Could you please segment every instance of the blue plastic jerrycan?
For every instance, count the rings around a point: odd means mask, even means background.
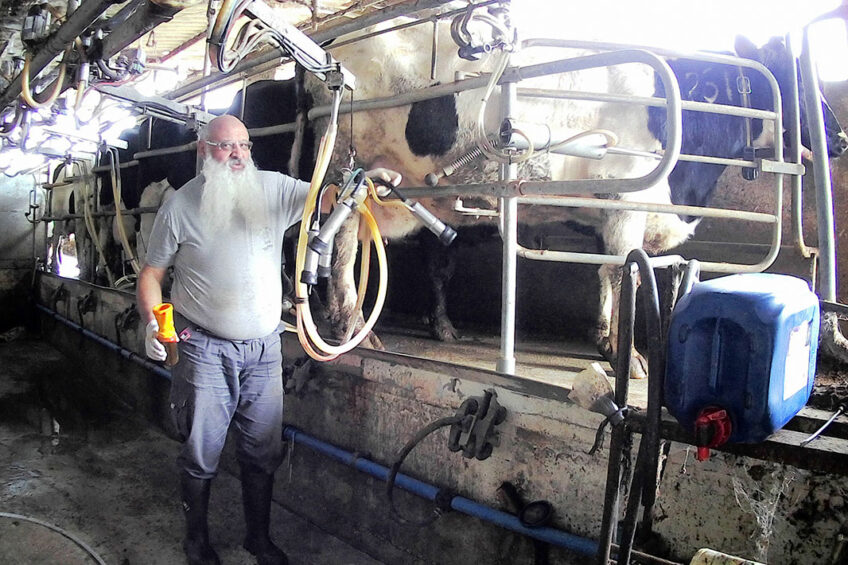
[[[695,432],[699,460],[709,456],[709,448],[728,442],[752,443],[761,441],[783,426],[806,404],[813,388],[820,321],[819,300],[803,280],[792,276],[756,273],[725,276],[697,284],[676,304],[670,323],[664,393],[665,405],[682,426]]]

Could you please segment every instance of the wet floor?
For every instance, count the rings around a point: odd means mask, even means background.
[[[180,546],[184,527],[179,504],[175,459],[177,444],[160,430],[134,418],[131,412],[103,401],[82,371],[50,346],[26,334],[8,343],[0,343],[0,563],[12,565],[68,564],[73,565],[89,563],[171,565],[186,563]],[[274,503],[272,510],[272,536],[287,553],[292,564],[373,565],[381,563]],[[210,506],[210,535],[223,563],[235,565],[255,563],[255,559],[240,547],[244,530],[238,478],[224,469],[213,484]]]

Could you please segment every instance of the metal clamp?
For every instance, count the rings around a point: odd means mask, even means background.
[[[60,302],[67,302],[69,296],[69,292],[63,283],[51,293],[49,302],[52,309],[56,311],[56,305]]]
[[[486,390],[483,397],[472,397],[465,400],[457,411],[457,417],[462,418],[460,422],[450,427],[448,447],[452,452],[461,451],[464,457],[485,460],[492,454],[493,449],[499,442],[499,438],[495,428],[507,418],[507,409],[498,403],[496,394],[494,390]]]
[[[130,305],[115,316],[114,323],[115,329],[116,341],[119,346],[122,346],[122,332],[129,330],[131,328],[136,327],[140,320],[140,316],[135,306],[136,305]]]

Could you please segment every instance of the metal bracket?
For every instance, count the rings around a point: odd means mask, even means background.
[[[461,451],[464,457],[485,460],[492,454],[493,449],[499,442],[498,432],[494,429],[507,418],[507,409],[498,403],[495,391],[490,389],[485,392],[483,397],[472,397],[465,400],[457,411],[457,416],[462,418],[461,423],[452,425],[450,429],[448,447],[452,452]]]
[[[765,159],[759,159],[758,162],[760,171],[772,173],[778,173],[801,176],[805,175],[805,165],[798,163],[773,161]]]
[[[286,21],[262,0],[255,0],[244,10],[250,15],[258,19],[270,27],[278,34],[277,41],[278,45],[295,59],[302,66],[333,88],[330,82],[339,83],[339,76],[332,77],[333,73],[341,76],[339,88],[344,85],[351,90],[355,89],[356,80],[354,75],[337,61],[326,51],[301,31]]]
[[[159,96],[148,96],[140,94],[135,88],[128,86],[116,86],[101,84],[94,87],[98,91],[105,95],[133,104],[138,109],[143,110],[149,108],[185,122],[191,120],[204,124],[209,122],[215,115],[197,110],[185,104],[176,102]]]
[[[121,312],[116,315],[114,320],[116,340],[119,346],[122,345],[122,332],[128,330],[133,327],[137,326],[141,318],[135,305],[130,305]]]
[[[55,311],[58,302],[67,302],[69,296],[69,292],[63,283],[51,293],[50,300],[51,309]]]
[[[744,178],[749,181],[756,180],[759,175],[759,169],[751,167],[742,167],[741,173]],[[743,149],[742,159],[749,161],[754,161],[756,158],[757,148],[750,146],[748,146]]]
[[[85,328],[85,323],[84,314],[95,311],[97,307],[97,297],[95,294],[94,289],[88,293],[82,296],[77,299],[77,310],[81,326]]]

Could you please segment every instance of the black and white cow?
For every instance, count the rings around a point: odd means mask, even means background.
[[[745,122],[741,119],[721,115],[684,111],[683,153],[729,157],[741,157],[746,143]],[[682,98],[687,100],[728,105],[744,106],[738,87],[739,70],[722,65],[711,65],[691,60],[673,60],[669,62],[678,79]],[[707,206],[725,166],[681,161],[675,167],[669,176],[673,204]],[[787,117],[789,100],[785,93],[791,78],[791,67],[788,63],[786,48],[782,40],[774,38],[760,50],[744,38],[738,38],[735,46],[738,55],[762,63],[774,74],[782,91],[783,117]],[[839,157],[848,147],[848,138],[824,99],[822,105],[829,157]],[[770,89],[765,78],[759,73],[753,72],[744,74],[750,82],[751,93],[749,104],[754,109],[771,110]],[[654,136],[665,142],[665,111],[654,106],[648,110],[648,126]],[[806,109],[803,102],[800,106],[801,142],[804,148],[810,147],[809,131],[806,127]],[[755,140],[763,134],[763,121],[754,118],[751,122],[752,136]],[[665,96],[662,84],[657,80],[656,96]]]

